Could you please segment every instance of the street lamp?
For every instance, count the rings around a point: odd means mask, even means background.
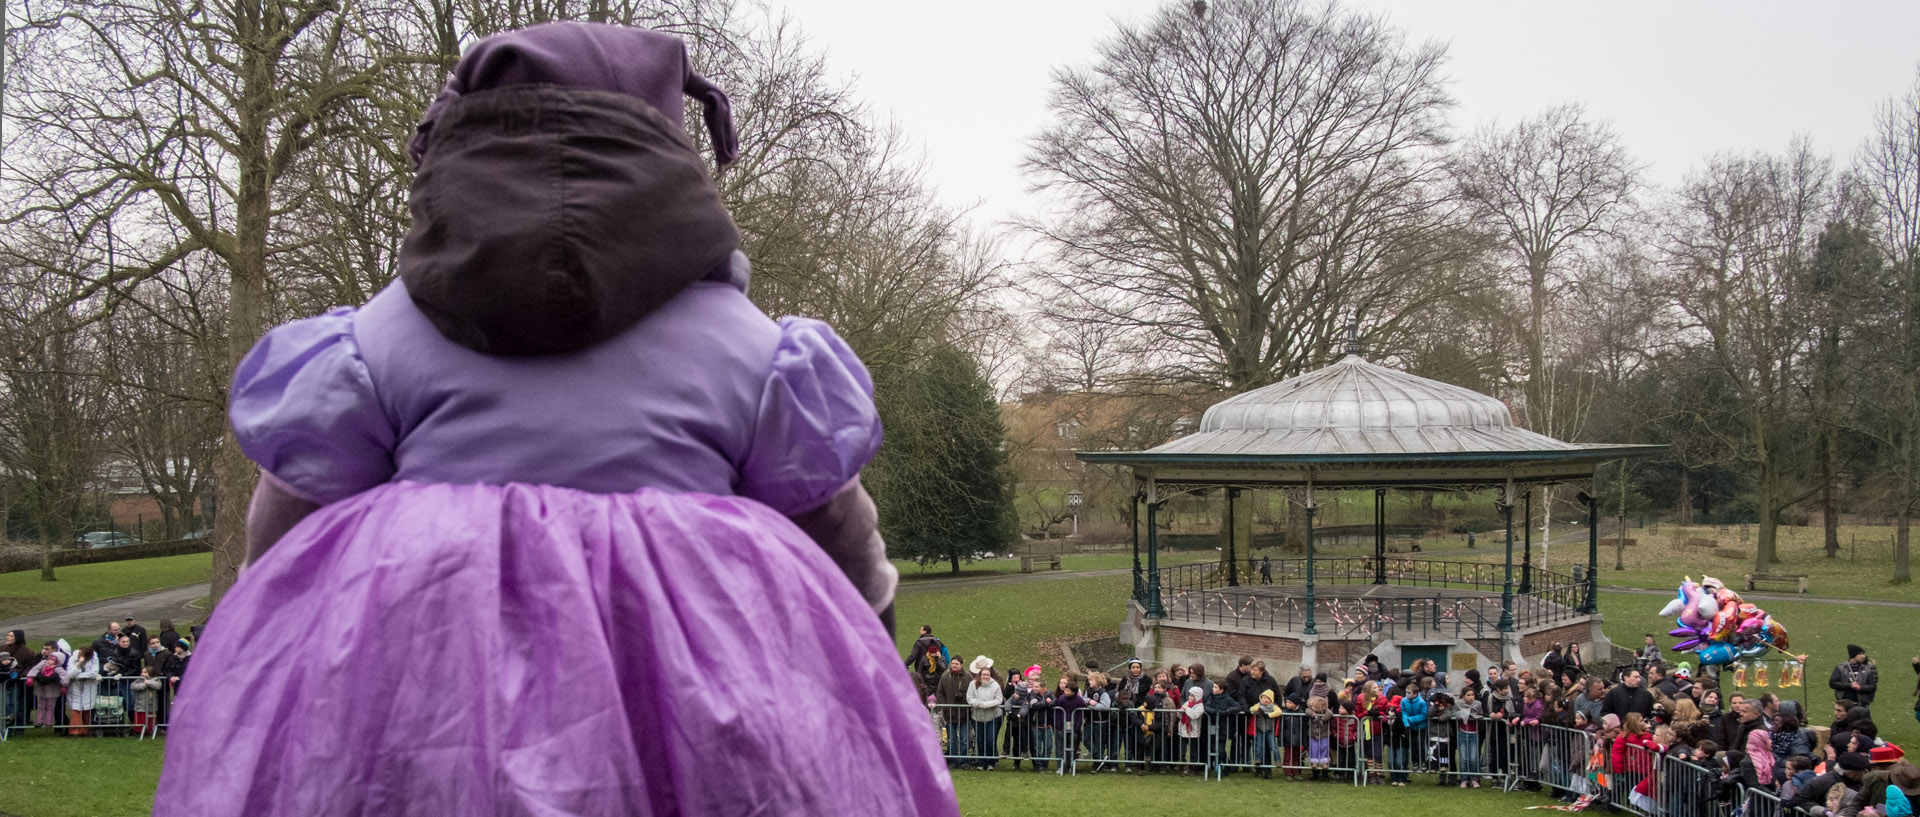
[[[1066,494],[1067,506],[1072,509],[1073,521],[1072,536],[1077,537],[1077,526],[1078,508],[1082,505],[1083,497],[1082,491],[1072,490]]]

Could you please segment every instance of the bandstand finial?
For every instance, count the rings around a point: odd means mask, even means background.
[[[1361,352],[1361,347],[1358,338],[1358,322],[1356,321],[1349,324],[1347,328],[1347,336],[1345,346],[1345,354],[1351,356],[1360,356]]]

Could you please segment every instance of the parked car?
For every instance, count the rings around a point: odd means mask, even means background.
[[[142,544],[142,540],[127,533],[116,531],[95,531],[79,535],[76,540],[75,547],[81,549],[95,549],[119,547]]]

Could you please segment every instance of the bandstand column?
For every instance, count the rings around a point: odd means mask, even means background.
[[[1532,568],[1531,559],[1531,535],[1533,519],[1531,509],[1531,499],[1532,491],[1530,489],[1523,494],[1523,559],[1519,589],[1519,593],[1524,595],[1532,591],[1531,575]]]
[[[1513,606],[1514,598],[1513,569],[1513,488],[1510,478],[1498,506],[1502,515],[1505,528],[1505,577],[1502,596],[1502,613],[1497,627],[1503,632],[1511,632],[1514,628]]]
[[[1139,522],[1141,495],[1136,493],[1132,498],[1130,521],[1132,548],[1132,582],[1131,598],[1137,602],[1145,603],[1143,599],[1144,593],[1142,568],[1140,556]]]
[[[1238,488],[1226,488],[1226,556],[1228,564],[1228,586],[1238,586],[1237,555],[1235,544],[1237,532],[1236,502],[1240,492]]]
[[[1306,583],[1305,604],[1306,604],[1304,633],[1308,635],[1317,635],[1315,619],[1315,567],[1314,521],[1317,513],[1317,506],[1313,497],[1311,482],[1309,482],[1304,510],[1306,521]]]
[[[1148,557],[1146,583],[1146,593],[1145,614],[1147,619],[1158,619],[1165,618],[1166,612],[1161,599],[1161,583],[1157,565],[1157,511],[1160,504],[1156,491],[1150,486],[1150,495],[1146,498],[1147,516],[1146,514]]]
[[[1375,572],[1374,585],[1387,585],[1385,566],[1386,547],[1384,502],[1386,493],[1385,488],[1376,489],[1375,496]]]
[[[1588,614],[1597,613],[1597,544],[1598,540],[1597,531],[1599,504],[1597,493],[1598,488],[1597,479],[1591,484],[1591,491],[1587,497],[1589,536],[1589,550],[1587,568],[1587,581],[1586,596],[1582,612]]]

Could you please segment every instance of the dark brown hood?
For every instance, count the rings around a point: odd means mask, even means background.
[[[441,113],[411,192],[412,228],[400,251],[400,275],[413,301],[447,338],[478,352],[501,355],[553,354],[582,349],[620,333],[691,284],[727,263],[740,238],[701,160],[677,126],[644,101],[625,94],[534,85],[509,87],[462,95]]]

